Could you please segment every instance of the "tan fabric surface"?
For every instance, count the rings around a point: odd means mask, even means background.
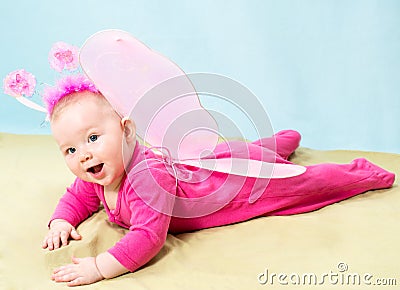
[[[259,218],[243,223],[174,236],[170,235],[161,253],[141,270],[113,279],[82,287],[81,289],[294,289],[310,289],[307,278],[304,285],[293,285],[292,280],[299,276],[303,284],[304,273],[314,273],[321,284],[323,274],[333,272],[333,281],[339,279],[337,285],[333,285],[326,276],[324,283],[312,289],[371,289],[376,288],[363,284],[364,273],[373,275],[369,282],[376,283],[378,278],[397,278],[397,288],[400,283],[400,222],[400,190],[397,184],[391,189],[369,192],[311,213],[292,216]],[[107,249],[124,234],[124,230],[107,222],[104,210],[97,213],[78,228],[83,237],[82,241],[74,242],[62,249],[50,252],[41,249],[41,241],[47,230],[46,224],[58,200],[66,187],[74,178],[65,166],[57,147],[50,136],[31,136],[0,134],[0,173],[1,195],[0,210],[2,217],[0,221],[1,236],[0,243],[0,289],[64,289],[68,287],[63,284],[56,284],[50,280],[50,272],[53,267],[69,262],[72,255],[82,257],[95,254]],[[392,154],[354,151],[321,151],[299,148],[292,160],[303,165],[325,162],[347,162],[358,157],[365,157],[383,167],[399,174],[400,155]],[[285,273],[287,285],[282,285],[275,276],[272,284],[270,279],[263,285],[259,283],[257,277],[267,268],[271,274]],[[348,275],[353,273],[361,276],[361,286],[346,285]],[[348,264],[348,270],[340,273],[337,265],[341,262]],[[346,278],[343,286],[340,277]]]

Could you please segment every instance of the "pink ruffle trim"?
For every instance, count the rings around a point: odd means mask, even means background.
[[[43,96],[43,100],[47,108],[49,116],[51,115],[56,104],[62,99],[70,94],[78,92],[89,91],[95,93],[99,92],[94,85],[88,78],[83,75],[79,74],[69,75],[57,81],[56,85],[53,87],[48,87],[44,89],[42,96]]]

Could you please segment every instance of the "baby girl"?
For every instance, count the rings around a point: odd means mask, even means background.
[[[173,166],[136,140],[136,130],[134,121],[116,112],[103,96],[87,78],[80,74],[61,79],[56,86],[46,91],[44,97],[47,106],[52,132],[68,167],[76,177],[59,202],[49,224],[49,231],[43,241],[42,247],[53,250],[67,245],[69,239],[78,240],[83,239],[75,229],[79,224],[99,209],[100,203],[104,206],[110,221],[128,229],[128,233],[109,250],[94,257],[72,258],[73,263],[55,269],[51,279],[73,286],[93,283],[100,280],[115,277],[127,272],[132,272],[144,265],[160,251],[166,239],[167,233],[177,233],[230,224],[265,215],[287,215],[311,211],[369,190],[387,188],[393,185],[395,175],[363,159],[357,159],[348,164],[323,164],[308,166],[305,174],[283,179],[270,179],[268,186],[259,186],[261,179],[205,170],[186,165]],[[272,152],[268,145],[273,137],[276,144],[274,160],[279,163],[291,164],[287,159],[299,145],[300,135],[296,131],[284,130],[271,137],[247,143],[239,141],[219,144],[213,152],[215,158],[234,157],[256,159],[271,155],[262,152]],[[195,217],[184,218],[173,214],[180,210],[175,202],[180,198],[199,198],[214,193],[223,195],[233,191],[237,192],[233,198],[211,213]],[[178,180],[174,174],[178,170],[189,173],[190,181]],[[260,190],[260,196],[254,203],[249,203],[249,195]]]

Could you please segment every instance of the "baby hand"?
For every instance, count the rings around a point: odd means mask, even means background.
[[[75,240],[80,240],[82,235],[79,235],[73,226],[68,222],[64,220],[60,219],[56,219],[51,222],[49,231],[42,243],[42,248],[44,249],[48,248],[50,251],[58,248],[62,246],[66,246],[68,243],[68,238],[70,237]],[[60,243],[61,240],[61,245]]]
[[[57,282],[67,282],[67,286],[75,286],[89,284],[102,280],[104,278],[99,271],[96,264],[96,258],[92,257],[82,258],[77,258],[73,257],[72,260],[73,264],[66,265],[58,268],[54,270],[51,279]]]

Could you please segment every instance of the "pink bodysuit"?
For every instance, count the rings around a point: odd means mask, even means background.
[[[109,209],[105,200],[103,186],[78,179],[69,187],[57,206],[52,219],[63,219],[76,226],[97,210],[103,204],[111,222],[129,229],[128,233],[108,251],[127,269],[134,271],[146,263],[159,252],[165,241],[168,232],[177,233],[230,224],[247,220],[254,217],[269,215],[288,215],[311,211],[369,190],[387,188],[393,184],[395,175],[361,158],[353,160],[350,164],[322,164],[309,166],[303,175],[282,179],[271,179],[267,187],[264,180],[209,171],[185,165],[172,165],[156,155],[145,147],[137,144],[127,174],[124,178],[120,187],[115,210]],[[231,142],[218,145],[214,152],[215,158],[231,157],[246,158],[271,161],[271,138],[265,138],[251,143]],[[287,159],[299,145],[300,135],[296,131],[286,130],[275,134],[276,149],[273,157],[279,163],[290,163]],[[197,209],[218,208],[205,215],[185,217],[179,213],[201,212]],[[249,195],[258,192],[260,197],[254,202],[249,203]],[[192,203],[178,203],[178,199],[192,200]],[[211,205],[210,199],[200,199],[214,193]]]

